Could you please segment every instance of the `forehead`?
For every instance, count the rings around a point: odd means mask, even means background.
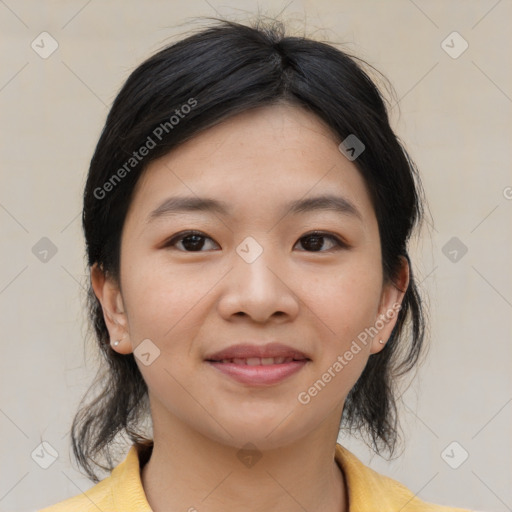
[[[260,217],[275,211],[281,204],[308,197],[329,194],[341,195],[351,203],[366,217],[373,215],[373,209],[364,181],[357,167],[339,151],[338,146],[340,142],[334,133],[316,116],[298,107],[286,105],[273,105],[244,112],[202,132],[164,156],[150,163],[137,184],[130,211],[134,211],[139,215],[146,215],[170,196],[180,195],[216,198],[232,205],[232,211],[239,216],[244,213]]]

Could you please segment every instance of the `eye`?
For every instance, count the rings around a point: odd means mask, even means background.
[[[314,231],[300,238],[298,243],[305,247],[306,252],[326,252],[333,249],[338,250],[350,247],[345,242],[335,235],[319,231]],[[185,231],[174,236],[165,243],[163,247],[176,247],[183,252],[204,252],[202,249],[206,246],[205,241],[209,240],[214,243],[217,248],[220,247],[213,240],[205,234],[199,231]],[[330,241],[331,247],[325,248],[325,239]],[[181,243],[181,248],[177,245]]]
[[[346,243],[336,236],[325,232],[315,231],[303,236],[299,241],[306,249],[307,252],[327,252],[327,250],[321,250],[325,245],[324,240],[328,238],[331,242],[331,246],[328,250],[333,248],[337,250],[350,247]]]
[[[213,241],[210,237],[206,236],[204,233],[197,231],[185,231],[187,232],[182,232],[172,237],[169,241],[164,244],[164,247],[171,247],[175,246],[180,242],[185,249],[178,249],[186,252],[205,252],[200,250],[205,246],[205,240],[207,239]]]

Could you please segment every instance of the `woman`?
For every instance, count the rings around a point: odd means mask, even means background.
[[[91,163],[84,195],[83,222],[91,277],[90,312],[98,343],[108,365],[97,380],[103,391],[79,411],[72,426],[73,452],[95,487],[43,511],[253,511],[396,512],[459,510],[424,503],[401,484],[369,469],[336,441],[340,427],[365,434],[377,452],[393,452],[398,433],[394,393],[397,377],[416,366],[424,339],[424,317],[407,251],[408,239],[421,217],[421,186],[413,164],[391,129],[380,92],[355,59],[329,45],[305,38],[285,37],[281,24],[260,23],[254,27],[221,22],[166,48],[144,62],[131,74],[112,106]],[[121,463],[113,463],[113,440],[125,432],[133,445]],[[93,465],[113,473],[100,482]],[[149,417],[153,434],[145,434],[143,422]]]

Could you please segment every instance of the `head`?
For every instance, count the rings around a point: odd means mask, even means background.
[[[114,102],[92,159],[84,194],[83,221],[91,279],[89,302],[94,335],[107,364],[98,378],[102,392],[76,415],[72,430],[74,454],[92,479],[98,481],[90,462],[102,454],[112,469],[109,446],[118,433],[126,433],[133,443],[150,443],[141,427],[151,408],[154,425],[167,415],[209,439],[239,448],[250,441],[263,450],[283,446],[314,432],[325,419],[366,435],[377,452],[393,451],[397,437],[397,419],[394,393],[396,378],[416,365],[424,337],[423,313],[407,251],[408,241],[421,216],[420,183],[413,164],[390,126],[382,96],[357,59],[329,45],[306,38],[285,36],[281,24],[252,26],[222,22],[167,47],[145,61],[130,76]],[[254,387],[231,380],[212,364],[214,354],[234,344],[286,343],[305,356],[299,372],[276,384]],[[343,143],[350,135],[365,145],[356,159]],[[183,206],[175,211],[177,197],[194,199]]]

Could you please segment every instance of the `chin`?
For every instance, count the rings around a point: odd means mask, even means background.
[[[259,415],[254,413],[247,416],[240,415],[233,419],[220,422],[226,429],[229,433],[221,429],[216,428],[213,437],[211,432],[203,432],[205,435],[222,444],[231,446],[238,449],[242,449],[248,444],[252,444],[258,449],[262,451],[280,448],[288,445],[299,440],[307,435],[307,427],[292,414],[287,417],[290,411],[281,409],[280,413],[271,415],[262,413]]]

